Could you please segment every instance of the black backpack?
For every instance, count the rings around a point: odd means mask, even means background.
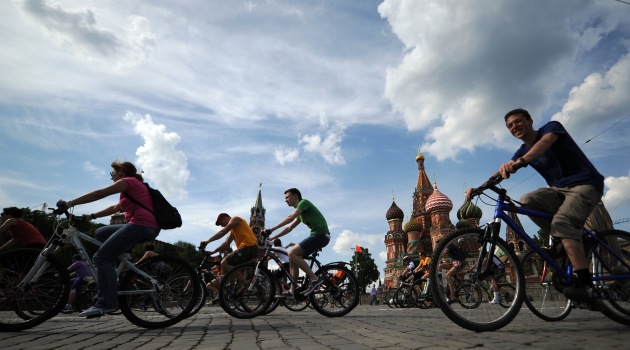
[[[123,195],[146,210],[153,214],[159,227],[166,230],[177,228],[182,226],[182,219],[177,209],[170,204],[161,193],[159,190],[152,188],[146,183],[144,184],[148,190],[152,200],[154,210],[152,211],[144,205],[123,191]]]

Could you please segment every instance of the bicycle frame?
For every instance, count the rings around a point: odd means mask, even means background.
[[[63,230],[61,234],[54,234],[37,258],[33,266],[18,285],[18,290],[22,291],[31,283],[38,280],[49,265],[48,258],[54,255],[64,243],[72,244],[94,276],[96,276],[96,269],[82,242],[87,241],[101,247],[103,243],[88,235],[77,230],[73,225],[68,228]],[[162,284],[154,278],[138,268],[130,260],[127,252],[118,257],[119,264],[116,270],[117,276],[120,276],[125,269],[129,269],[151,282],[153,289],[148,289],[138,290],[118,291],[118,295],[128,295],[143,294],[149,292],[155,292],[162,289]]]
[[[570,262],[566,269],[561,266],[542,249],[534,241],[507,213],[508,212],[552,220],[553,216],[552,213],[538,211],[515,206],[507,196],[506,191],[493,186],[489,188],[499,195],[496,201],[493,221],[487,225],[485,240],[491,242],[490,250],[483,245],[479,260],[486,256],[492,256],[496,247],[496,238],[500,234],[501,221],[505,222],[514,232],[546,262],[547,266],[552,268],[555,271],[561,273],[563,283],[569,284],[573,272],[573,268]],[[594,232],[584,226],[583,242],[591,243],[594,246],[601,246],[613,257],[615,262],[621,263],[630,271],[630,266],[624,263],[624,259]],[[621,279],[630,279],[630,274],[623,275],[601,276],[593,276],[593,281],[607,281]],[[592,250],[592,254],[597,258],[592,261],[604,264],[604,269],[610,273],[611,268],[596,250]],[[479,263],[477,271],[483,278],[489,274],[491,263],[489,258],[482,270]]]

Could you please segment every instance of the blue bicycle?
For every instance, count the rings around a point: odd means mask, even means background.
[[[508,216],[508,212],[551,219],[554,214],[526,209],[509,197],[506,190],[497,186],[502,180],[501,175],[495,175],[471,193],[473,197],[484,195],[496,201],[494,219],[483,228],[465,228],[457,231],[440,241],[433,253],[431,269],[431,285],[437,286],[438,262],[450,259],[445,251],[446,247],[452,244],[457,245],[467,253],[467,265],[476,266],[470,274],[470,283],[488,279],[491,275],[491,257],[495,254],[503,254],[506,278],[515,288],[514,298],[507,308],[496,304],[484,303],[475,308],[462,307],[463,301],[453,300],[449,301],[446,294],[434,291],[441,309],[449,319],[464,328],[478,332],[497,330],[509,324],[517,315],[524,301],[540,315],[548,315],[550,322],[565,317],[571,304],[562,294],[564,288],[573,285],[574,281],[572,267],[564,251],[560,249],[541,248],[517,223]],[[609,318],[624,325],[630,325],[630,233],[618,230],[610,230],[596,233],[584,227],[583,241],[597,294],[601,300],[600,311]],[[503,220],[532,250],[525,270],[531,269],[529,263],[543,263],[546,270],[544,279],[526,277],[523,266],[511,247],[499,236]],[[544,303],[538,303],[533,295],[529,297],[531,287],[543,283],[550,296],[556,296],[559,301],[547,296],[547,301],[554,301],[557,313],[551,313],[543,308]],[[499,195],[495,199],[483,192],[489,190]],[[541,260],[531,258],[532,253]]]

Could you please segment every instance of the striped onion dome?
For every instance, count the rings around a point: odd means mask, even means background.
[[[471,218],[480,219],[482,219],[481,218],[483,214],[481,209],[473,203],[471,201],[467,201],[461,206],[457,212],[457,217],[459,220],[463,220]]]
[[[445,209],[449,211],[453,209],[453,205],[452,201],[438,190],[437,184],[435,184],[433,193],[429,197],[425,205],[425,210],[429,212],[433,211],[437,209]]]
[[[402,210],[396,205],[395,201],[393,201],[391,207],[387,210],[386,214],[386,218],[388,221],[394,219],[398,219],[402,220],[404,218],[404,214]]]

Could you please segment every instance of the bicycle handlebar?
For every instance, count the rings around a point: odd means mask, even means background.
[[[471,193],[471,199],[481,194],[486,190],[489,189],[499,194],[503,191],[506,191],[495,187],[504,180],[502,176],[498,171],[490,177],[485,183],[478,187],[473,189]],[[526,166],[520,162],[518,162],[513,165],[513,169],[516,171],[521,168]]]
[[[53,212],[51,214],[59,216],[64,215],[73,223],[75,224],[79,223],[83,223],[87,221],[87,220],[84,216],[80,215],[79,216],[69,213],[67,209],[63,209],[57,208],[58,209],[49,208],[47,208]]]

